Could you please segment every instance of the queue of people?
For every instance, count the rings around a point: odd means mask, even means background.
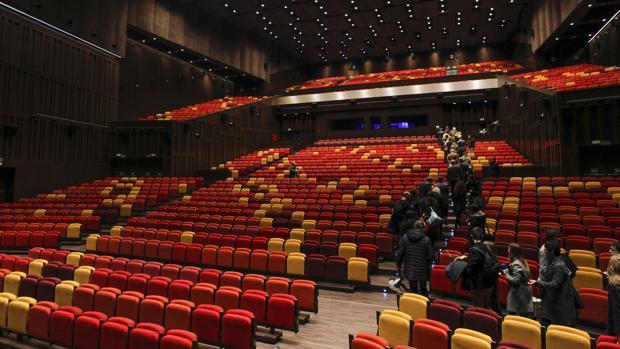
[[[435,244],[441,237],[443,225],[447,222],[449,211],[451,206],[455,217],[455,227],[468,226],[471,245],[467,254],[456,259],[464,264],[460,280],[462,288],[470,291],[473,306],[484,307],[502,313],[497,297],[499,275],[505,276],[509,287],[506,309],[507,313],[527,317],[539,316],[543,325],[555,325],[575,326],[578,310],[582,306],[579,295],[572,282],[576,268],[566,253],[562,251],[560,241],[562,237],[559,231],[551,229],[544,234],[544,242],[539,249],[539,277],[532,280],[532,273],[520,246],[514,242],[508,246],[508,264],[499,264],[494,243],[494,232],[488,228],[485,215],[486,201],[482,194],[481,181],[472,170],[468,151],[475,150],[475,140],[470,136],[465,140],[455,128],[437,128],[437,139],[444,147],[448,164],[447,178],[428,178],[416,188],[404,193],[394,207],[390,229],[399,245],[395,247],[397,267],[403,278],[407,280],[411,292],[427,295],[431,268],[436,256]],[[607,272],[609,283],[609,317],[607,333],[611,335],[620,335],[620,242],[610,247],[612,255]],[[500,168],[495,159],[490,159],[488,175],[499,178]],[[534,300],[532,286],[536,286],[540,291],[540,300]]]

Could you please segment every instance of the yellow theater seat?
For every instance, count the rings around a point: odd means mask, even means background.
[[[301,253],[291,253],[287,258],[287,274],[296,275],[305,275],[305,255]]]
[[[407,346],[410,341],[412,319],[409,315],[393,310],[384,310],[382,314],[379,316],[378,325],[378,336],[386,340],[390,346],[394,348],[400,345]]]
[[[598,269],[585,267],[579,267],[573,280],[573,285],[577,291],[581,290],[582,288],[586,288],[603,289],[603,276],[602,272]]]
[[[89,217],[93,215],[94,210],[88,209],[86,209],[81,211],[81,216]]]
[[[259,218],[264,218],[266,213],[266,211],[261,209],[257,210],[255,210],[254,213],[254,217]]]
[[[368,260],[364,258],[357,257],[353,257],[349,259],[347,266],[348,266],[348,281],[367,283],[369,282],[369,269]]]
[[[574,262],[577,267],[582,267],[595,268],[597,267],[596,258],[596,254],[591,251],[572,249],[574,250],[569,251],[569,255],[570,259]]]
[[[36,217],[38,217],[45,216],[46,212],[46,209],[37,209],[35,210],[33,215]]]
[[[82,226],[80,223],[71,223],[67,228],[67,238],[71,238],[75,239],[80,238],[80,237]]]
[[[292,220],[303,221],[305,216],[305,212],[301,211],[294,211],[292,214],[291,218]]]
[[[185,243],[189,244],[193,243],[193,241],[195,233],[190,231],[185,231],[184,233],[183,231],[180,237],[180,241]]]
[[[97,241],[100,236],[99,234],[91,234],[87,237],[86,242],[86,251],[96,251],[96,247]]]
[[[305,240],[305,230],[301,228],[292,228],[289,235],[289,239],[294,239],[299,241],[302,242]]]
[[[363,207],[367,207],[367,200],[355,200],[354,203],[355,206],[365,208]]]
[[[259,226],[262,227],[272,227],[273,222],[273,218],[268,217],[264,217],[260,219]]]
[[[399,309],[398,310],[410,316],[414,322],[419,319],[423,319],[427,318],[429,299],[424,296],[412,293],[405,293],[399,298],[398,305]]]
[[[9,303],[8,311],[8,315],[7,328],[15,333],[22,334],[26,334],[28,329],[28,314],[31,307],[36,304],[36,300],[28,297],[21,297]]]
[[[130,217],[132,214],[132,205],[130,204],[122,204],[120,208],[120,216],[126,218],[126,217]]]
[[[29,263],[28,271],[28,275],[42,276],[42,272],[43,268],[48,262],[47,260],[41,259],[35,259]]]
[[[72,284],[66,283],[63,282],[57,285],[55,289],[55,298],[54,302],[60,306],[65,306],[65,305],[69,306],[73,305],[73,297],[76,286]]]
[[[591,347],[590,337],[587,333],[573,328],[554,325],[550,325],[546,333],[546,349],[590,349]]]
[[[280,238],[270,238],[268,242],[268,251],[270,252],[279,251],[283,251],[284,249],[284,240]]]
[[[8,311],[10,303],[17,298],[16,295],[5,292],[1,293],[0,294],[0,328],[7,328]]]
[[[352,243],[341,243],[338,248],[338,256],[342,257],[348,260],[353,257],[356,257],[357,253],[357,248],[356,244]]]
[[[316,229],[316,220],[304,220],[302,223],[302,228],[307,231],[308,230],[312,229]]]
[[[110,236],[121,236],[121,233],[123,229],[123,226],[113,226],[110,231]]]
[[[285,241],[284,246],[284,252],[291,254],[290,253],[300,252],[301,248],[301,241],[296,239],[289,239]]]
[[[77,283],[82,284],[89,283],[90,281],[90,277],[91,273],[96,269],[94,267],[86,266],[80,266],[75,270],[74,275],[74,279]]]
[[[542,329],[541,324],[537,321],[523,317],[512,315],[507,315],[502,323],[502,339],[505,340],[519,342],[524,344],[534,349],[542,349],[542,344],[541,337]]]
[[[78,267],[81,259],[82,258],[84,254],[81,252],[71,252],[68,256],[67,254],[66,263],[69,264],[73,265],[77,267]]]
[[[14,271],[4,277],[4,287],[3,289],[5,293],[13,294],[17,296],[19,293],[19,288],[21,279],[27,276],[24,272]]]

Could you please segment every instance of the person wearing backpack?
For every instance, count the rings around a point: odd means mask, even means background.
[[[471,238],[473,241],[473,246],[469,248],[467,255],[458,257],[457,259],[467,261],[467,266],[463,272],[461,286],[464,290],[469,290],[471,294],[473,306],[481,307],[491,309],[493,308],[493,302],[492,297],[493,291],[496,286],[499,274],[499,264],[496,255],[491,248],[484,243],[484,232],[481,228],[477,227],[471,230]]]
[[[545,326],[552,324],[574,327],[576,323],[577,313],[577,308],[580,303],[577,292],[573,286],[571,276],[572,271],[565,261],[565,257],[561,254],[560,243],[556,240],[550,240],[545,243],[545,253],[548,261],[547,268],[542,271],[538,280],[532,280],[528,282],[531,285],[535,285],[540,289],[542,302],[543,312],[541,324]]]

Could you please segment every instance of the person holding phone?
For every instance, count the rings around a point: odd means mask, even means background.
[[[502,264],[501,269],[507,280],[510,287],[507,299],[507,311],[512,315],[527,316],[533,312],[533,305],[532,290],[530,285],[528,285],[528,281],[531,275],[531,272],[523,254],[521,247],[515,243],[511,243],[508,248],[509,260],[509,265]]]

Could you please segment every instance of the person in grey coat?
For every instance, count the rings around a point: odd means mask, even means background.
[[[403,275],[409,282],[411,292],[428,296],[427,283],[430,278],[430,270],[435,253],[433,245],[430,238],[425,234],[426,224],[421,220],[416,221],[408,221],[403,226],[404,234],[401,239],[396,261],[397,268],[400,272],[402,264],[404,264],[404,271]]]
[[[528,265],[524,257],[521,247],[515,243],[511,243],[508,250],[510,265],[502,269],[510,287],[507,299],[507,311],[513,315],[526,316],[533,312],[533,308],[532,291],[531,287],[528,283],[531,273]]]
[[[551,240],[545,243],[545,251],[548,261],[548,265],[536,281],[530,281],[529,284],[538,286],[541,291],[541,295],[543,310],[543,314],[541,324],[545,326],[552,324],[574,327],[576,323],[577,311],[576,303],[577,297],[576,291],[572,284],[572,280],[570,276],[570,271],[566,265],[561,254],[560,245],[557,240]]]

